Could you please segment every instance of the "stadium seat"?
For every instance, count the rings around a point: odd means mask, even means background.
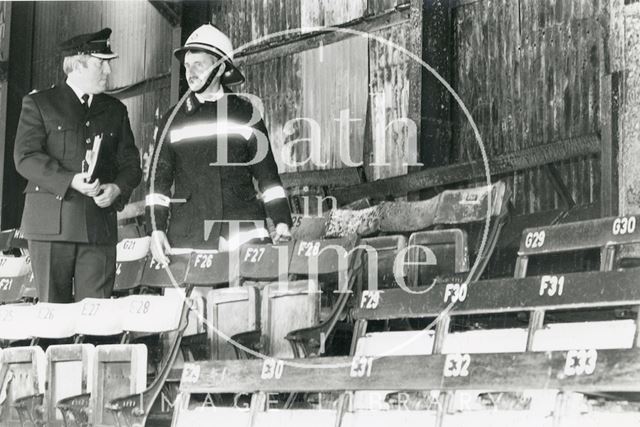
[[[407,246],[407,240],[405,236],[401,235],[390,235],[388,236],[382,236],[370,237],[361,239],[361,245],[366,245],[375,249],[376,258],[377,276],[376,289],[382,289],[396,287],[397,285],[394,273],[394,268],[395,260],[399,255]],[[367,274],[363,276],[363,285],[368,289],[374,289]],[[369,272],[369,266],[371,254],[367,253],[366,263],[364,267],[364,272]]]
[[[150,295],[133,295],[123,298],[142,310],[137,316],[135,332],[163,334],[163,340],[166,344],[161,362],[151,383],[147,388],[134,394],[112,394],[106,408],[121,425],[144,425],[158,396],[172,374],[172,369],[181,352],[184,336],[192,308],[201,310],[206,302],[201,301],[199,306],[189,301],[195,288],[205,286],[211,288],[228,286],[229,268],[228,254],[224,252],[183,250],[170,255],[171,263],[167,269],[159,265],[149,256],[141,278],[141,284],[148,287],[171,289],[176,287],[181,288],[179,292],[172,291],[166,292],[164,296]],[[199,334],[204,335],[206,344],[206,332],[198,332],[203,330],[204,320],[199,316],[191,316],[199,324],[195,330]],[[146,301],[154,308],[145,313]],[[163,302],[155,305],[154,301]]]
[[[32,410],[42,404],[44,385],[46,381],[46,363],[45,354],[42,348],[36,345],[37,341],[42,338],[51,339],[69,338],[75,334],[75,323],[77,319],[77,306],[72,304],[39,303],[35,305],[9,305],[1,307],[2,311],[0,315],[7,322],[1,322],[3,327],[16,328],[15,332],[6,331],[2,333],[2,339],[17,339],[32,338],[31,345],[5,348],[2,354],[3,358],[2,367],[3,371],[0,375],[0,394],[7,396],[5,403],[8,407],[0,415],[0,422],[10,426],[21,420],[26,422],[33,414]]]
[[[445,277],[469,271],[469,260],[467,238],[467,233],[463,230],[455,228],[453,229],[425,231],[412,233],[409,239],[409,245],[411,249],[408,254],[408,275],[410,287],[420,284],[426,285],[432,283],[437,277]],[[427,248],[436,258],[430,262],[423,248]]]
[[[13,303],[23,300],[25,297],[30,296],[29,291],[35,287],[33,281],[33,275],[31,269],[30,258],[27,256],[22,256],[16,257],[12,256],[0,255],[0,304]]]
[[[331,342],[337,323],[346,315],[345,308],[352,293],[356,290],[362,288],[366,250],[359,244],[359,240],[354,234],[343,238],[312,241],[298,240],[295,245],[289,271],[295,277],[301,278],[307,277],[310,285],[315,281],[323,297],[330,301],[326,311],[320,313],[320,321],[317,325],[290,331],[286,338],[292,346],[294,358],[322,355],[326,350],[326,344]],[[311,305],[315,306],[313,293],[307,297],[312,301]]]
[[[140,285],[143,271],[149,249],[150,241],[150,237],[141,237],[139,238],[130,238],[122,240],[117,244],[116,253],[116,276],[114,284],[114,291],[127,291],[136,288]]]
[[[259,289],[247,285],[240,287],[211,290],[207,295],[207,317],[209,330],[210,354],[212,360],[236,359],[233,345],[228,342],[228,338],[240,333],[257,330],[259,326],[260,310]]]

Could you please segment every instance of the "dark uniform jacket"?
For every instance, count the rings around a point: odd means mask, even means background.
[[[265,203],[259,198],[254,183],[254,179],[261,193],[278,187],[284,193],[262,118],[247,99],[231,93],[226,93],[221,99],[215,102],[200,103],[192,94],[177,112],[167,131],[164,141],[160,144],[163,128],[175,106],[164,117],[157,136],[156,151],[150,167],[149,192],[147,199],[147,225],[152,229],[167,231],[170,244],[175,247],[216,248],[219,235],[229,235],[224,226],[215,225],[205,230],[205,222],[212,220],[263,220],[268,216],[276,223],[292,224],[287,197],[281,197]],[[159,196],[166,200],[170,198],[171,203],[150,203],[148,199]],[[226,163],[220,156],[219,149],[227,155]],[[154,159],[157,154],[158,159],[154,169]]]
[[[114,245],[117,241],[117,224],[116,211],[122,209],[141,178],[139,154],[134,142],[126,107],[118,100],[106,94],[94,95],[88,113],[74,92],[65,82],[50,89],[28,95],[24,99],[15,142],[14,159],[17,171],[28,180],[22,224],[22,229],[29,240],[84,242]],[[70,187],[73,176],[81,171],[87,148],[92,144],[96,135],[103,136],[97,168],[97,176],[102,184],[115,183],[121,190],[121,194],[111,206],[103,209],[97,206],[91,197],[85,196]]]

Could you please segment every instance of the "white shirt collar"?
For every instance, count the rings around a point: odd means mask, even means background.
[[[214,102],[220,99],[225,94],[221,85],[219,89],[216,93],[210,94],[201,94],[195,93],[196,98],[202,103],[207,102]]]
[[[83,103],[82,97],[85,93],[76,86],[68,79],[67,78],[66,83],[74,92],[82,104],[82,101]],[[88,104],[91,105],[93,97],[93,94],[88,94],[89,96]]]

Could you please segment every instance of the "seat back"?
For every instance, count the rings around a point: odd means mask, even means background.
[[[31,287],[32,277],[31,265],[29,256],[23,256],[17,257],[0,255],[0,304],[7,303],[12,303],[21,300],[27,287]]]
[[[31,315],[26,325],[30,330],[30,335],[37,338],[58,339],[72,337],[76,332],[76,327],[79,317],[78,315],[79,305],[75,304],[47,303],[36,303],[31,311]]]
[[[184,296],[179,294],[163,295],[132,295],[122,298],[121,304],[123,308],[122,317],[122,326],[123,330],[131,332],[152,333],[162,333],[176,330],[180,325],[182,310],[185,303]]]
[[[636,243],[640,242],[640,227],[635,226],[640,220],[640,216],[627,216],[625,217],[610,217],[584,221],[580,221],[541,227],[527,228],[522,233],[516,268],[515,277],[527,277],[530,257],[568,252],[585,251],[591,249],[600,249],[600,262],[599,271],[611,270],[614,265],[616,249],[621,245]]]
[[[34,306],[30,304],[9,304],[9,305],[0,305],[0,340],[5,340],[9,341],[18,340],[26,340],[32,338],[32,330],[29,326],[31,320],[34,316],[33,312]]]
[[[77,308],[76,314],[77,318],[75,325],[74,333],[79,335],[102,336],[116,335],[123,332],[123,327],[122,322],[123,318],[122,313],[125,299],[110,299],[86,298],[76,304]]]
[[[547,324],[541,329],[536,330],[533,338],[532,351],[572,350],[593,349],[609,349],[632,348],[636,331],[636,324],[633,319],[620,320],[577,322]]]
[[[448,333],[445,338],[442,349],[442,353],[493,353],[518,352],[525,352],[527,341],[527,330],[524,328],[510,328],[508,329],[500,329],[474,330]]]
[[[92,410],[92,425],[117,425],[112,415],[104,407],[111,399],[125,395],[142,392],[146,388],[147,368],[147,347],[143,344],[126,344],[124,345],[104,345],[96,347],[93,366],[92,389],[90,406]]]
[[[276,282],[268,285],[263,289],[261,314],[262,334],[266,343],[267,355],[282,358],[290,358],[294,356],[289,343],[285,338],[290,332],[298,329],[317,325],[320,320],[320,294],[317,283],[313,279],[289,282]]]
[[[4,230],[0,231],[0,252],[3,252],[8,251],[13,247],[12,245],[12,241],[14,237],[16,230],[14,229],[10,229],[8,230]]]
[[[401,255],[403,250],[407,247],[407,239],[402,235],[393,235],[389,236],[380,236],[361,239],[361,245],[368,245],[374,249],[377,257],[374,264],[377,268],[377,281],[375,289],[384,289],[398,286],[397,285],[394,273],[394,265],[397,257]],[[371,254],[368,254],[367,261],[367,265],[365,269],[368,273],[372,261]],[[368,275],[365,275],[366,281],[366,289],[371,289],[374,287],[368,281]]]
[[[46,363],[44,351],[38,346],[31,347],[19,347],[5,348],[2,353],[2,360],[0,364],[0,396],[4,397],[0,401],[0,425],[7,426],[20,426],[18,415],[12,404],[19,398],[45,392],[45,369]]]
[[[277,245],[269,244],[245,244],[240,248],[239,273],[242,279],[263,282],[282,280],[287,280],[290,260],[293,254],[294,246],[293,242]]]
[[[114,290],[117,291],[133,289],[139,286],[149,250],[150,241],[150,237],[142,237],[138,238],[127,238],[122,240],[117,244],[116,251],[116,275],[114,285]]]
[[[424,231],[412,233],[409,239],[410,248],[408,255],[408,274],[410,286],[429,285],[437,278],[469,271],[469,258],[467,242],[467,233],[463,230],[455,228],[453,229]]]
[[[90,344],[69,344],[65,345],[52,345],[47,348],[46,355],[46,385],[44,397],[45,422],[47,426],[64,426],[61,413],[56,409],[56,403],[62,399],[83,393],[91,392],[93,368],[94,346]]]
[[[186,277],[191,257],[191,251],[187,252],[174,254],[169,255],[170,263],[167,267],[157,263],[151,256],[147,256],[140,281],[141,285],[158,288],[164,288],[177,286],[181,287],[186,284]]]
[[[207,295],[207,313],[211,359],[218,360],[235,359],[235,352],[229,339],[236,334],[257,329],[259,325],[260,309],[258,288],[249,286],[211,290]]]
[[[427,355],[432,353],[434,341],[434,331],[394,331],[388,332],[368,333],[357,340],[355,352],[354,356],[377,356],[408,355]],[[369,391],[356,391],[353,396],[352,409],[354,410],[389,409],[385,401],[385,396],[393,390],[371,390]]]

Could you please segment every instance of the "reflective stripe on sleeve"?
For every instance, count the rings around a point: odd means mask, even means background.
[[[169,207],[171,199],[167,196],[159,193],[148,194],[145,198],[145,202],[146,206],[154,206],[152,205],[158,206]]]
[[[275,200],[282,199],[286,199],[286,194],[284,188],[281,186],[277,186],[266,189],[262,196],[264,203],[268,203]]]
[[[240,134],[246,141],[250,138],[254,130],[249,126],[239,124],[231,122],[220,122],[218,123],[198,124],[186,126],[182,128],[173,130],[170,133],[170,142],[175,143],[186,139],[190,139],[208,137],[220,135]]]

